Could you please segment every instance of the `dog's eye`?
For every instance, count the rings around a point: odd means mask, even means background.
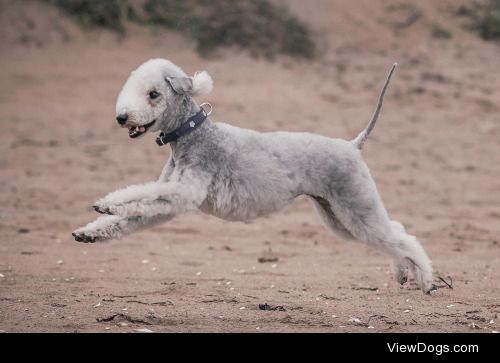
[[[155,91],[151,91],[150,93],[149,91],[149,95],[150,99],[155,99],[161,95],[159,93]]]

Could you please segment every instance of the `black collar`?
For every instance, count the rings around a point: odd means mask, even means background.
[[[176,141],[182,136],[189,133],[197,128],[206,120],[208,116],[202,107],[198,113],[191,117],[182,124],[175,130],[169,133],[161,132],[159,136],[155,139],[158,146],[162,146],[171,142]]]

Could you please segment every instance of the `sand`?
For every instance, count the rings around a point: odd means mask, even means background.
[[[464,27],[468,20],[454,13],[462,1],[419,1],[421,15],[412,25],[404,26],[412,11],[396,0],[384,1],[286,1],[313,28],[322,52],[317,60],[304,62],[281,56],[269,62],[229,48],[208,59],[198,57],[192,44],[177,34],[127,25],[128,37],[122,38],[106,31],[84,31],[56,10],[32,1],[0,1],[0,7],[0,316],[0,330],[8,332],[132,332],[145,328],[155,332],[488,332],[500,330],[500,238],[500,45],[485,42]],[[90,207],[97,198],[125,185],[156,180],[169,154],[169,147],[157,148],[152,134],[134,141],[116,124],[114,111],[116,96],[131,70],[151,57],[167,57],[190,73],[206,68],[215,80],[214,92],[200,100],[214,104],[213,120],[262,131],[282,130],[315,132],[331,137],[351,139],[366,125],[387,71],[395,60],[399,63],[377,125],[363,152],[391,217],[400,221],[420,240],[433,261],[436,284],[443,286],[432,296],[422,294],[412,281],[401,288],[392,278],[389,258],[360,244],[343,241],[323,227],[308,200],[302,197],[279,213],[247,223],[229,223],[199,212],[179,216],[172,222],[109,243],[83,244],[74,241],[70,232],[97,217]],[[437,23],[453,35],[449,40],[432,36]],[[272,262],[258,262],[261,257],[271,257]],[[271,310],[260,310],[261,304],[268,304]],[[451,290],[439,277],[453,285]]]

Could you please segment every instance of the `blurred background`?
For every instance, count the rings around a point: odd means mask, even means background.
[[[155,331],[266,331],[365,331],[370,325],[377,331],[498,331],[500,286],[498,282],[500,217],[500,0],[424,0],[416,2],[399,0],[210,0],[0,0],[0,298],[0,331],[101,331],[141,327],[123,317],[106,325],[96,320],[123,309],[149,323]],[[134,141],[114,121],[116,97],[131,70],[152,57],[168,58],[190,74],[205,68],[214,78],[215,91],[198,102],[210,101],[215,108],[211,119],[261,131],[285,130],[314,132],[333,137],[352,139],[368,122],[387,71],[394,62],[400,63],[386,97],[381,117],[363,152],[389,213],[420,239],[434,262],[436,274],[455,284],[453,290],[445,286],[436,297],[422,297],[412,284],[400,289],[392,280],[387,258],[377,252],[338,239],[323,228],[306,198],[300,198],[283,212],[248,224],[224,222],[199,212],[178,218],[173,222],[108,244],[84,245],[73,242],[71,231],[97,217],[89,207],[94,200],[119,187],[156,179],[169,154],[168,148],[157,148],[152,134]],[[285,308],[262,316],[256,303],[268,302]],[[260,263],[262,255],[272,254],[274,263]],[[136,295],[131,304],[118,296]]]

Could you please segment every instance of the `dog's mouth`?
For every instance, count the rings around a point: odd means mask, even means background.
[[[136,138],[146,133],[150,127],[154,125],[156,121],[157,120],[154,120],[149,123],[143,125],[135,126],[131,126],[127,129],[129,129],[129,137],[132,138]]]

